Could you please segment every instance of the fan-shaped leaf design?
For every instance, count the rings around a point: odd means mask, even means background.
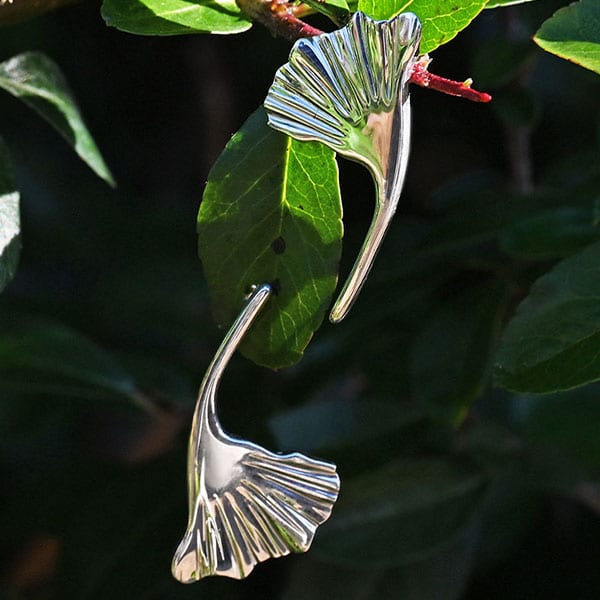
[[[223,431],[216,414],[216,394],[219,382],[226,364],[271,292],[269,285],[263,285],[256,290],[225,338],[207,372],[202,384],[192,426],[188,457],[189,520],[187,530],[173,558],[172,570],[174,577],[184,583],[190,583],[210,575],[222,575],[239,579],[246,577],[258,563],[270,558],[308,550],[318,526],[328,518],[338,495],[339,483],[335,465],[310,458],[298,453],[278,455],[250,442],[232,438]]]
[[[345,316],[365,281],[397,205],[406,172],[410,139],[410,113],[408,81],[418,51],[421,31],[419,20],[411,13],[404,13],[389,21],[375,21],[358,11],[347,26],[332,33],[298,41],[291,52],[289,62],[279,69],[265,101],[270,126],[300,140],[315,140],[325,144],[339,153],[366,166],[374,178],[377,190],[377,199],[374,218],[354,268],[331,313],[331,321],[338,322]]]

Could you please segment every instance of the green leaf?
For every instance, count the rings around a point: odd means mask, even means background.
[[[560,9],[550,18],[544,22],[533,38],[536,43],[545,50],[596,72],[600,74],[600,3],[596,0],[581,0]]]
[[[482,288],[469,289],[445,300],[430,316],[415,342],[411,360],[412,392],[416,399],[428,407],[434,418],[448,421],[456,425],[465,418],[470,405],[483,391],[491,371],[493,351],[500,332],[500,327],[506,308],[508,296],[505,286],[493,282]]]
[[[500,235],[500,246],[502,251],[512,256],[529,260],[543,260],[563,258],[580,250],[586,246],[596,241],[600,241],[600,228],[596,211],[592,205],[587,207],[560,207],[543,211],[531,217],[518,221],[504,229]]]
[[[185,465],[173,452],[139,466],[112,465],[110,471],[105,467],[103,477],[91,480],[87,474],[83,475],[86,497],[74,510],[65,533],[65,549],[56,577],[57,596],[62,598],[77,597],[90,600],[110,597],[114,589],[119,589],[119,594],[141,599],[160,598],[188,598],[188,592],[180,594],[168,568],[162,570],[161,565],[168,564],[171,558],[173,539],[177,540],[184,525],[181,518],[187,512],[180,489]],[[144,569],[131,569],[131,557],[146,553]],[[174,582],[169,591],[162,593],[152,589],[160,581],[170,580]],[[164,488],[160,494],[156,494],[158,481]],[[88,459],[88,464],[94,468],[94,463]]]
[[[44,320],[4,314],[0,325],[0,390],[4,393],[13,393],[29,395],[54,395],[90,399],[126,399],[135,404],[143,402],[131,377],[111,356],[86,338],[68,327]]]
[[[564,260],[537,281],[533,286],[529,295],[521,304],[506,330],[496,357],[495,375],[498,384],[512,390],[537,393],[544,393],[572,388],[600,379],[600,241],[578,254]]]
[[[345,24],[350,17],[350,9],[346,0],[304,0],[303,3],[317,11],[329,17],[334,22],[341,25]]]
[[[336,284],[342,237],[341,212],[337,167],[333,152],[318,143],[297,142],[267,127],[265,112],[261,109],[254,113],[230,141],[210,173],[198,216],[199,249],[210,291],[216,320],[221,325],[228,325],[239,312],[245,296],[254,284],[271,283],[276,293],[253,326],[242,347],[242,352],[258,364],[278,368],[298,362],[313,333],[322,321]]]
[[[506,89],[494,94],[494,101],[493,105],[494,113],[509,127],[533,127],[539,119],[541,111],[538,99],[530,90],[521,88],[515,88],[513,89]]]
[[[424,54],[430,52],[454,38],[458,32],[465,28],[481,11],[486,6],[487,0],[359,0],[358,9],[377,19],[389,19],[400,13],[409,11],[415,13],[421,21],[423,30],[420,48],[420,53]]]
[[[484,7],[487,9],[491,9],[515,5],[533,1],[534,0],[489,0],[488,4]]]
[[[345,483],[333,516],[322,528],[313,552],[317,556],[340,564],[353,565],[359,556],[361,566],[382,568],[402,565],[427,558],[452,541],[453,537],[466,526],[476,512],[484,490],[485,478],[480,471],[449,458],[413,458],[398,460]]]
[[[600,423],[600,385],[594,384],[577,390],[544,396],[522,396],[517,398],[521,420],[521,429],[525,438],[529,441],[542,446],[559,449],[568,456],[579,461],[597,473],[600,469],[600,437],[598,433],[598,423]]]
[[[62,73],[57,65],[45,55],[37,52],[27,52],[16,56],[0,64],[0,87],[20,99],[33,109],[52,125],[68,142],[97,175],[113,186],[114,181],[82,119],[74,98]]]
[[[525,71],[530,68],[535,58],[535,47],[530,43],[519,43],[503,38],[493,38],[485,41],[478,47],[472,63],[472,75],[479,86],[492,89],[500,88],[514,80]]]
[[[362,554],[357,554],[354,558],[353,568],[337,565],[333,569],[331,564],[315,560],[313,552],[292,564],[286,590],[281,600],[333,600],[341,598],[370,600],[459,600],[463,597],[476,556],[475,548],[478,544],[477,527],[469,524],[449,542],[424,560],[393,568],[381,568],[371,565],[368,571],[362,568]]]
[[[268,422],[279,448],[293,448],[298,451],[315,453],[319,451],[367,442],[372,443],[392,432],[397,432],[417,423],[423,418],[423,414],[396,402],[376,400],[333,397],[326,398],[291,408],[272,417]]]
[[[20,230],[19,193],[16,188],[9,157],[8,149],[0,137],[0,291],[2,291],[13,277],[16,271],[20,252]]]
[[[101,10],[102,16],[107,24],[125,32],[142,35],[172,35],[198,33],[231,34],[248,30],[253,25],[243,14],[234,0],[104,0]]]

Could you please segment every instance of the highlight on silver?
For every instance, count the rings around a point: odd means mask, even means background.
[[[347,26],[334,32],[300,40],[293,46],[288,62],[278,70],[264,103],[270,126],[298,140],[322,142],[341,155],[365,165],[370,171],[376,185],[376,202],[374,216],[362,247],[350,274],[330,314],[331,322],[339,322],[346,316],[364,283],[396,209],[405,177],[410,145],[410,109],[408,83],[413,65],[417,59],[421,35],[421,24],[413,13],[403,13],[388,21],[375,21],[358,11]]]
[[[248,441],[230,437],[222,428],[216,412],[217,390],[226,365],[271,294],[271,286],[264,284],[255,288],[245,306],[225,337],[206,373],[201,385],[193,419],[188,451],[188,498],[189,514],[186,532],[175,553],[172,563],[172,576],[184,583],[190,583],[211,575],[221,575],[238,579],[246,577],[258,563],[270,558],[308,550],[318,526],[329,517],[339,492],[339,480],[335,465],[307,457],[299,453],[276,454]]]

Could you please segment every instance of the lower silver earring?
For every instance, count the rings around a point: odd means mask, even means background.
[[[298,453],[281,455],[269,451],[251,442],[231,437],[223,431],[216,413],[216,393],[226,365],[271,294],[271,287],[265,284],[255,288],[245,306],[225,337],[203,379],[193,419],[188,451],[188,494],[189,514],[187,530],[175,553],[172,565],[173,577],[184,583],[190,583],[211,575],[220,575],[238,579],[246,577],[259,562],[294,552],[305,552],[310,547],[317,527],[329,517],[339,492],[339,478],[334,464],[313,459]]]

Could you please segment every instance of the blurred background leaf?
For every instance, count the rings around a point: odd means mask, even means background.
[[[596,242],[581,252],[562,261],[533,285],[530,295],[523,302],[506,329],[496,357],[496,379],[499,384],[513,390],[528,392],[549,392],[576,387],[600,379],[600,243]]]
[[[61,397],[78,397],[98,401],[116,396],[133,403],[142,402],[142,398],[138,396],[136,385],[130,375],[114,360],[94,344],[69,328],[50,322],[3,313],[0,328],[0,389],[4,393],[31,394],[52,394]]]
[[[222,380],[220,416],[227,431],[282,451],[301,450],[337,463],[342,480],[340,503],[310,553],[267,562],[242,582],[214,578],[186,587],[172,580],[168,566],[186,521],[185,461],[190,416],[198,384],[223,335],[213,322],[210,297],[196,252],[195,222],[204,181],[227,142],[262,101],[276,69],[287,60],[290,45],[255,26],[240,36],[131,37],[103,24],[96,3],[80,3],[1,30],[1,60],[35,50],[53,57],[76,92],[93,135],[120,183],[118,191],[106,187],[29,109],[6,94],[0,95],[1,132],[9,147],[21,201],[23,250],[18,271],[0,297],[0,472],[0,596],[37,600],[59,598],[226,598],[230,600],[315,598],[499,600],[525,598],[596,600],[599,595],[598,382],[551,394],[515,393],[488,385],[498,338],[532,288],[596,246],[600,196],[599,77],[537,48],[529,38],[566,1],[546,0],[481,12],[465,32],[435,52],[435,71],[457,79],[488,77],[497,105],[476,105],[416,88],[411,92],[414,118],[413,146],[403,200],[359,301],[342,327],[323,323],[297,364],[276,374],[236,355]],[[355,164],[339,161],[345,232],[340,272],[348,272],[373,213],[371,176]],[[578,356],[569,352],[560,368],[547,376],[582,372]],[[575,281],[589,286],[598,261],[584,274],[577,266]],[[565,298],[564,277],[556,279],[556,298]],[[332,27],[323,14],[313,14],[311,23]],[[515,361],[526,344],[515,344],[508,359]],[[148,410],[136,409],[138,396]]]
[[[412,393],[437,417],[458,425],[467,416],[469,407],[475,399],[481,395],[487,384],[491,369],[491,357],[499,336],[509,294],[502,284],[491,281],[475,289],[470,289],[465,293],[445,298],[429,317],[428,321],[415,340],[411,364],[412,380]]]
[[[357,564],[364,568],[382,568],[398,566],[427,558],[453,539],[468,523],[477,510],[484,486],[485,479],[482,473],[451,459],[420,458],[397,460],[354,479],[346,480],[343,491],[336,508],[336,518],[323,526],[313,552],[318,557],[347,566]]]
[[[76,0],[45,0],[41,3],[40,0],[21,0],[17,2],[2,2],[0,5],[0,25],[10,24],[29,19],[49,11],[54,10],[75,1]]]
[[[97,175],[113,186],[113,179],[81,117],[78,107],[63,75],[59,68],[50,58],[39,52],[25,52],[0,63],[0,87],[16,97],[21,99],[45,119],[60,133]]]
[[[20,220],[19,195],[14,178],[13,169],[10,159],[8,149],[4,142],[0,137],[0,292],[5,288],[9,281],[13,278],[17,268],[20,251]]]

